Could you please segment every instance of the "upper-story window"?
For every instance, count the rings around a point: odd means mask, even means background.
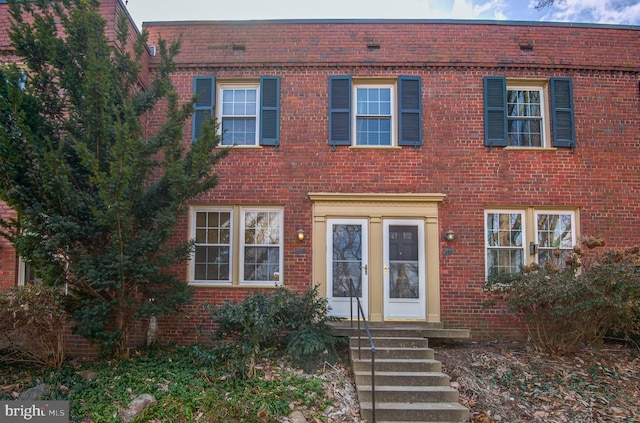
[[[219,112],[218,120],[221,124],[222,145],[229,145],[227,146],[240,145],[244,146],[251,145],[258,145],[257,131],[258,123],[258,104],[259,84],[218,84],[219,96],[221,103],[217,109]]]
[[[196,99],[194,114],[192,120],[192,140],[197,140],[201,135],[202,125],[207,118],[215,116],[217,120],[222,138],[221,145],[234,146],[278,146],[280,142],[280,78],[275,76],[263,76],[258,79],[238,81],[222,80],[217,81],[214,76],[199,76],[194,79],[194,92]]]
[[[576,212],[572,210],[546,210],[529,207],[524,209],[502,210],[489,210],[485,211],[486,233],[485,239],[486,257],[486,275],[505,273],[516,273],[528,264],[535,262],[541,265],[551,261],[561,267],[565,266],[565,259],[575,246],[577,237]]]
[[[419,147],[422,143],[422,106],[421,77],[401,76],[395,79],[354,78],[347,76],[330,76],[329,81],[329,144],[333,146],[383,146],[387,147],[400,146]]]
[[[573,98],[571,79],[561,78],[553,78],[549,80],[513,80],[502,77],[485,77],[484,82],[485,146],[544,148],[559,147],[575,147],[575,140]]]
[[[394,108],[394,101],[395,93],[394,86],[390,85],[375,85],[371,86],[363,85],[354,85],[354,97],[356,114],[354,112],[355,144],[362,146],[389,146],[394,145],[394,121],[395,117]]]
[[[541,147],[545,147],[545,142],[543,117],[544,115],[543,89],[539,87],[507,87],[507,110],[508,132],[508,146]]]

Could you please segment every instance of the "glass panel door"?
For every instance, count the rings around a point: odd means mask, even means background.
[[[424,319],[426,314],[425,301],[425,293],[426,283],[425,279],[424,228],[424,221],[410,221],[388,220],[384,222],[384,266],[383,270],[384,286],[385,318]]]
[[[338,317],[350,317],[353,312],[353,318],[357,317],[357,303],[355,297],[359,298],[366,317],[368,317],[368,253],[367,248],[368,240],[367,219],[327,219],[327,297],[328,303],[331,308],[330,315]]]

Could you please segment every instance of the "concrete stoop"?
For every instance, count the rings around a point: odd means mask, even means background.
[[[404,336],[374,336],[375,350],[375,381],[376,423],[395,422],[462,422],[470,416],[468,410],[459,403],[458,391],[450,387],[450,378],[442,372],[442,364],[434,358],[434,350],[428,347],[427,338]],[[358,338],[350,337],[351,357],[362,418],[368,421],[372,420],[372,395],[371,353],[367,337],[360,339],[360,353],[358,349]]]

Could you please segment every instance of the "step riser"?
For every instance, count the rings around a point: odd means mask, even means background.
[[[384,420],[389,421],[414,422],[461,422],[469,417],[467,410],[456,410],[404,410],[400,409],[392,410],[389,409],[383,410],[376,409],[376,421]],[[372,415],[371,410],[367,409],[361,409],[361,415],[364,420],[372,420]]]
[[[429,391],[410,392],[402,391],[387,391],[376,388],[376,402],[396,402],[400,403],[407,402],[447,402],[458,403],[459,399],[459,395],[457,391],[453,390]],[[362,390],[358,389],[358,397],[360,402],[371,402],[372,398],[372,392],[368,389]]]
[[[442,363],[434,359],[434,351],[428,347],[428,340],[420,337],[399,337],[396,331],[381,334],[373,340],[376,347],[375,361],[376,411],[376,420],[391,422],[460,422],[468,418],[469,414],[468,410],[460,405],[458,391],[450,387],[450,378],[442,372]],[[350,341],[352,366],[354,371],[355,381],[363,419],[372,420],[371,405],[372,396],[371,353],[368,338],[359,339],[351,337]]]
[[[386,347],[412,348],[428,348],[428,340],[424,338],[404,338],[382,337],[373,339],[376,348]],[[368,338],[365,337],[360,339],[360,344],[361,348],[370,348],[370,344]],[[350,345],[353,349],[358,347],[358,337],[350,337]]]
[[[425,375],[415,376],[411,374],[401,375],[403,376],[393,375],[383,375],[376,373],[375,376],[375,381],[376,385],[401,386],[449,386],[449,377],[444,374]],[[361,385],[371,385],[371,372],[365,372],[362,374],[356,374],[355,378],[356,386]]]
[[[410,349],[392,349],[376,347],[375,358],[376,360],[381,359],[434,359],[434,351],[431,349],[414,348]],[[363,359],[370,360],[371,358],[371,354],[370,349],[361,349],[359,355],[357,346],[351,349],[351,357],[355,358],[359,358],[359,356]]]
[[[405,361],[398,360],[394,361],[375,361],[375,368],[376,372],[442,372],[442,367],[441,363],[435,360]],[[371,371],[371,361],[365,360],[353,360],[353,367],[354,371]]]

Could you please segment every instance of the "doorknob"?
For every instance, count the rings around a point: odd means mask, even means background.
[[[387,272],[387,265],[384,265],[383,270],[383,271],[386,276]]]
[[[366,263],[364,266],[364,274],[365,276],[368,275],[368,266]]]

